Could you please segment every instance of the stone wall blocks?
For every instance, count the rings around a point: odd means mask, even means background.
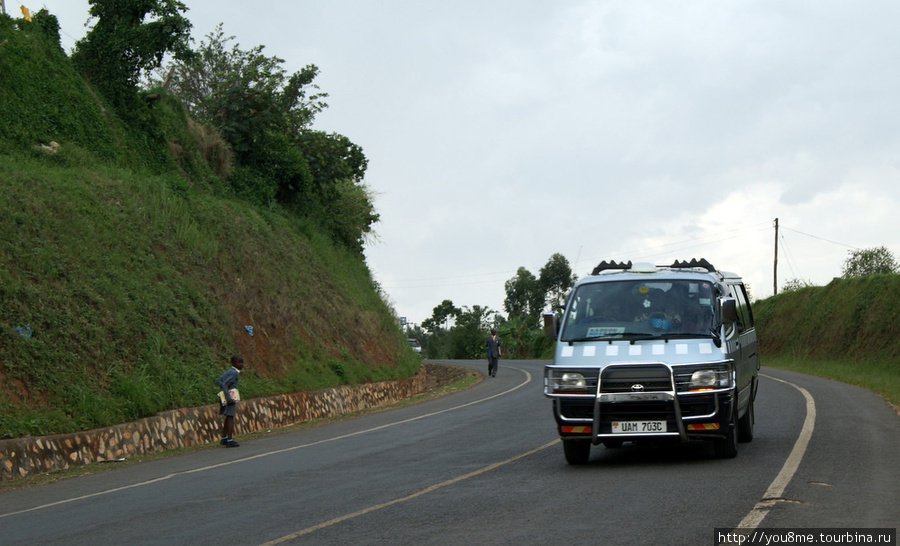
[[[34,473],[60,470],[72,465],[108,460],[128,456],[147,454],[163,450],[200,444],[218,442],[221,423],[218,404],[195,408],[182,408],[161,413],[153,417],[117,426],[70,434],[0,440],[0,481],[22,478]],[[405,379],[352,386],[343,386],[311,392],[301,392],[272,397],[240,401],[237,433],[245,434],[359,411],[411,397],[425,390],[425,375],[423,366],[416,375]]]

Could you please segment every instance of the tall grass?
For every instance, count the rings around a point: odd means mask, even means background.
[[[900,302],[900,274],[887,274],[835,280],[823,287],[808,287],[787,292],[756,302],[754,306],[764,364],[811,374],[857,385],[877,392],[896,406],[900,406],[900,361],[896,356],[900,351],[900,330],[897,319]]]
[[[799,372],[826,378],[866,388],[878,394],[900,411],[900,376],[895,362],[888,361],[839,359],[814,359],[793,357],[785,355],[775,355],[764,358],[764,364],[772,367]]]
[[[0,242],[0,436],[55,433],[98,427],[146,416],[163,410],[209,403],[215,391],[213,381],[234,351],[244,353],[249,365],[241,384],[247,397],[402,377],[414,373],[420,362],[406,347],[391,311],[379,297],[360,257],[331,244],[309,224],[300,233],[292,219],[242,202],[179,189],[179,180],[104,166],[96,169],[60,167],[43,157],[0,157],[0,230],[7,234]],[[243,328],[254,325],[253,337]]]

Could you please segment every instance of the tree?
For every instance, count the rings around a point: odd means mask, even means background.
[[[168,86],[169,91],[181,99],[195,121],[217,127],[239,155],[253,152],[264,143],[266,133],[277,132],[294,137],[311,124],[316,114],[328,106],[321,99],[328,97],[313,83],[319,69],[312,63],[289,77],[283,67],[284,59],[266,56],[261,45],[245,51],[236,43],[229,47],[235,36],[225,36],[221,23],[214,31],[206,36],[192,57],[176,60],[169,68],[165,78],[158,78],[156,83]]]
[[[449,336],[449,327],[448,322],[451,317],[455,317],[461,313],[461,309],[454,306],[451,300],[447,299],[433,309],[432,316],[422,321],[421,325],[423,329],[429,332],[428,343],[423,347],[427,358],[448,358],[450,341]]]
[[[455,359],[476,359],[485,356],[486,352],[485,344],[488,330],[490,326],[490,316],[492,312],[489,308],[475,305],[470,309],[464,306],[456,318],[454,326],[449,332],[448,357]]]
[[[553,342],[543,334],[542,330],[535,327],[531,321],[522,317],[516,316],[501,324],[497,329],[502,341],[504,357],[514,359],[518,359],[542,357],[545,347],[552,346]]]
[[[214,32],[207,35],[192,58],[174,62],[165,77],[157,78],[155,83],[168,89],[183,102],[194,119],[219,131],[235,152],[238,167],[229,181],[233,190],[243,198],[262,205],[282,205],[296,215],[316,220],[335,241],[359,253],[379,218],[374,207],[372,193],[363,181],[368,162],[361,148],[342,135],[309,129],[317,113],[328,106],[323,100],[326,96],[314,82],[319,70],[313,63],[289,76],[283,67],[284,59],[263,55],[263,45],[244,51],[226,35],[219,23]]]
[[[536,323],[543,308],[544,294],[536,277],[524,267],[519,267],[514,277],[506,281],[505,286],[506,297],[504,301],[504,308],[511,317],[519,317],[527,320]]]
[[[326,211],[322,216],[322,223],[333,239],[356,252],[362,254],[364,244],[372,234],[372,226],[378,221],[380,216],[375,210],[371,193],[368,187],[362,184],[355,184],[348,180],[337,180],[334,185],[335,196],[326,207]]]
[[[372,191],[362,182],[368,162],[361,148],[342,135],[302,129],[295,139],[296,146],[302,151],[311,176],[311,186],[308,191],[307,199],[295,199],[290,202],[302,213],[313,214],[322,219],[323,225],[335,239],[361,254],[365,241],[372,231],[372,227],[379,219],[379,215],[375,212]],[[287,202],[291,196],[282,194],[280,201]]]
[[[458,316],[462,311],[458,308],[454,306],[451,300],[447,299],[433,309],[432,317],[425,319],[422,323],[422,327],[432,333],[442,329],[446,329],[446,322],[449,318]]]
[[[302,130],[296,134],[296,143],[303,152],[316,185],[314,189],[318,198],[327,203],[333,200],[334,184],[338,181],[348,181],[355,184],[361,183],[367,168],[368,162],[361,148],[342,135],[334,133],[325,133],[320,131]]]
[[[884,246],[869,248],[849,252],[849,257],[844,261],[842,275],[845,278],[857,277],[875,274],[885,274],[896,273],[900,270],[900,266],[895,258],[888,248]]]
[[[82,40],[78,41],[72,56],[73,64],[114,107],[121,108],[131,104],[136,96],[138,82],[142,73],[160,66],[165,55],[170,52],[176,59],[186,59],[190,57],[189,39],[190,23],[182,14],[189,9],[181,2],[176,0],[90,0],[91,7],[89,13],[97,22]]]
[[[573,286],[577,278],[573,273],[568,261],[564,256],[558,253],[554,253],[540,270],[539,284],[545,294],[546,304],[552,308],[558,308],[565,305],[565,297],[568,292]]]

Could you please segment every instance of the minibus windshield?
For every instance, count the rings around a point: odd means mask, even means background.
[[[713,284],[706,280],[650,280],[611,281],[582,284],[571,297],[565,312],[560,341],[580,341],[622,339],[646,339],[672,337],[690,337],[693,333],[700,337],[708,337],[714,330],[716,322],[714,309]]]

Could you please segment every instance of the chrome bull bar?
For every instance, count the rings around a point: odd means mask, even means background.
[[[619,368],[635,368],[634,363],[610,364],[600,371],[597,382],[597,390],[595,395],[592,428],[591,427],[592,445],[598,445],[604,439],[625,439],[636,436],[649,436],[645,433],[631,433],[603,434],[599,433],[601,417],[601,403],[637,402],[651,402],[658,401],[671,402],[673,409],[677,432],[668,432],[654,433],[650,436],[661,437],[679,437],[682,442],[687,442],[688,438],[683,421],[679,398],[677,395],[673,367],[661,362],[645,364],[639,367],[658,367],[666,370],[669,383],[669,390],[663,390],[603,393],[604,375],[607,371],[614,371]]]

